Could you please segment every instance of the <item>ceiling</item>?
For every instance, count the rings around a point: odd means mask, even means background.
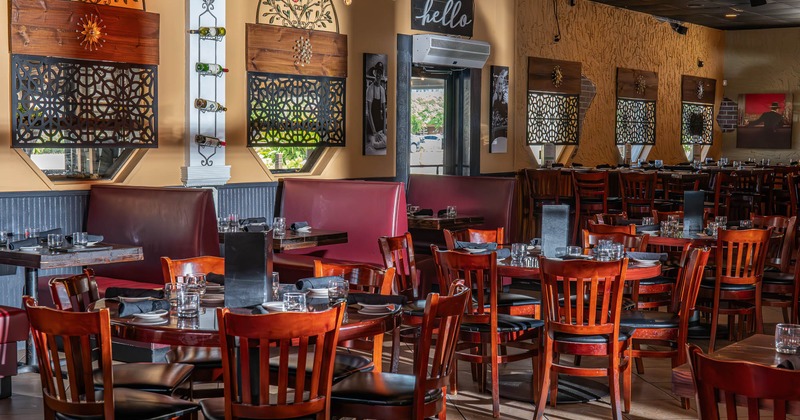
[[[800,0],[767,0],[767,4],[753,7],[749,1],[735,0],[673,0],[669,1],[659,0],[591,0],[596,2],[641,12],[678,21],[691,23],[724,30],[777,28],[782,27],[795,27],[800,26]],[[726,17],[725,14],[736,14],[736,17]]]

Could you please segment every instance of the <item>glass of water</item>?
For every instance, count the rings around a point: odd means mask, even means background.
[[[278,301],[279,299],[280,282],[279,277],[279,273],[274,271],[271,274],[272,297],[272,301]]]
[[[293,292],[288,292],[283,295],[283,302],[284,310],[290,312],[307,312],[306,295],[305,293]]]
[[[800,325],[780,323],[776,325],[775,334],[775,345],[777,353],[790,354],[796,354],[800,345]]]
[[[328,293],[329,305],[332,306],[341,301],[345,300],[346,302],[349,291],[349,285],[347,281],[340,277],[332,279],[328,282]]]
[[[283,217],[274,217],[272,226],[273,232],[273,237],[281,237],[285,236],[286,230],[286,219]]]

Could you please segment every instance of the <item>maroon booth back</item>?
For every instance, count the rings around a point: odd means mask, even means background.
[[[312,228],[346,231],[348,235],[348,242],[343,244],[312,248],[307,250],[285,251],[290,254],[302,254],[311,253],[329,259],[353,261],[383,265],[383,260],[378,245],[378,238],[382,236],[398,236],[407,232],[407,220],[404,184],[395,182],[387,182],[305,179],[285,179],[283,183],[282,208],[281,214],[286,218],[287,227],[298,221],[307,221]]]
[[[130,263],[102,264],[93,266],[97,276],[159,284],[164,284],[160,257],[165,256],[176,259],[206,255],[219,257],[219,242],[212,191],[207,189],[169,188],[114,186],[93,186],[90,192],[88,207],[87,233],[104,235],[104,242],[127,245],[137,245],[143,248],[144,260]]]

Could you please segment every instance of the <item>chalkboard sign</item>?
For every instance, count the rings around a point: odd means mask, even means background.
[[[474,0],[412,0],[411,5],[412,29],[424,31],[471,37],[473,36],[474,9]]]

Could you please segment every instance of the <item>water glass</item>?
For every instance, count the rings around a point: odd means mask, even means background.
[[[198,316],[199,312],[200,295],[196,292],[190,291],[187,289],[177,294],[177,315],[181,318]]]
[[[306,293],[292,292],[288,292],[283,295],[283,306],[285,311],[294,312],[307,312],[306,297]]]
[[[753,225],[752,220],[748,219],[744,219],[746,220],[741,220],[739,221],[739,225],[740,229],[752,229],[753,227]]]
[[[175,282],[175,283],[171,282],[164,285],[164,296],[170,303],[172,308],[177,308],[177,299],[179,294],[184,291],[184,284]]]
[[[727,227],[727,224],[728,220],[726,216],[717,216],[715,217],[715,221],[717,224],[719,229],[723,229],[724,231]]]
[[[48,248],[52,251],[59,248],[63,247],[64,238],[62,234],[48,234],[47,238],[47,242]]]
[[[88,243],[88,234],[85,232],[76,232],[72,233],[72,242],[73,246],[78,247],[83,247],[87,245]]]
[[[557,247],[555,250],[555,256],[556,258],[560,258],[566,256],[567,254],[567,247]]]
[[[568,256],[578,256],[582,255],[583,251],[582,247],[578,246],[568,246],[566,251]]]
[[[184,276],[184,281],[187,291],[197,292],[201,297],[205,294],[207,286],[206,278],[205,274],[196,273]]]
[[[601,240],[594,249],[595,259],[599,261],[610,261],[613,259],[612,252],[612,242],[605,240]]]
[[[775,345],[777,353],[790,354],[796,354],[800,345],[800,325],[796,324],[791,324],[777,323],[775,331]]]
[[[707,233],[708,235],[714,237],[712,238],[717,238],[719,226],[717,222],[709,222],[707,228]]]
[[[7,244],[8,238],[8,232],[3,230],[0,230],[0,246],[4,246]]]
[[[457,210],[456,206],[452,206],[452,205],[446,207],[446,214],[448,218],[456,218],[457,216]]]
[[[224,217],[220,217],[216,220],[218,220],[218,232],[222,232],[223,233],[228,231],[229,229],[229,223],[228,218]]]
[[[663,160],[655,160],[655,166],[658,170],[659,169],[663,168],[664,164]]]
[[[670,236],[670,222],[668,221],[661,221],[660,224],[660,232],[661,236],[668,237]]]
[[[646,226],[655,224],[654,217],[643,217],[642,220],[642,225]]]
[[[538,268],[538,259],[532,256],[528,256],[523,259],[522,265],[525,267],[532,268]]]
[[[615,243],[613,244],[612,244],[610,250],[611,248],[610,256],[612,260],[618,260],[622,258],[625,254],[625,249],[623,244],[619,243]]]
[[[328,293],[329,305],[333,306],[337,303],[343,300],[347,301],[347,297],[349,292],[349,283],[342,278],[331,279],[328,283]]]
[[[25,239],[32,238],[38,238],[39,236],[39,230],[38,228],[34,228],[30,227],[32,228],[25,228],[24,233]]]
[[[407,213],[409,216],[413,216],[418,212],[420,211],[420,206],[416,205],[408,204],[407,207]]]
[[[279,277],[279,273],[274,271],[271,274],[271,283],[272,291],[271,300],[274,301],[278,301],[279,299],[280,282]]]
[[[511,257],[513,262],[521,262],[524,257],[526,256],[527,252],[527,246],[522,243],[513,243],[511,246]]]
[[[237,214],[229,214],[228,217],[228,231],[232,232],[236,232],[239,231],[239,215]]]
[[[277,237],[280,238],[285,236],[286,230],[286,219],[283,217],[274,217],[272,226],[273,232],[273,237]]]

